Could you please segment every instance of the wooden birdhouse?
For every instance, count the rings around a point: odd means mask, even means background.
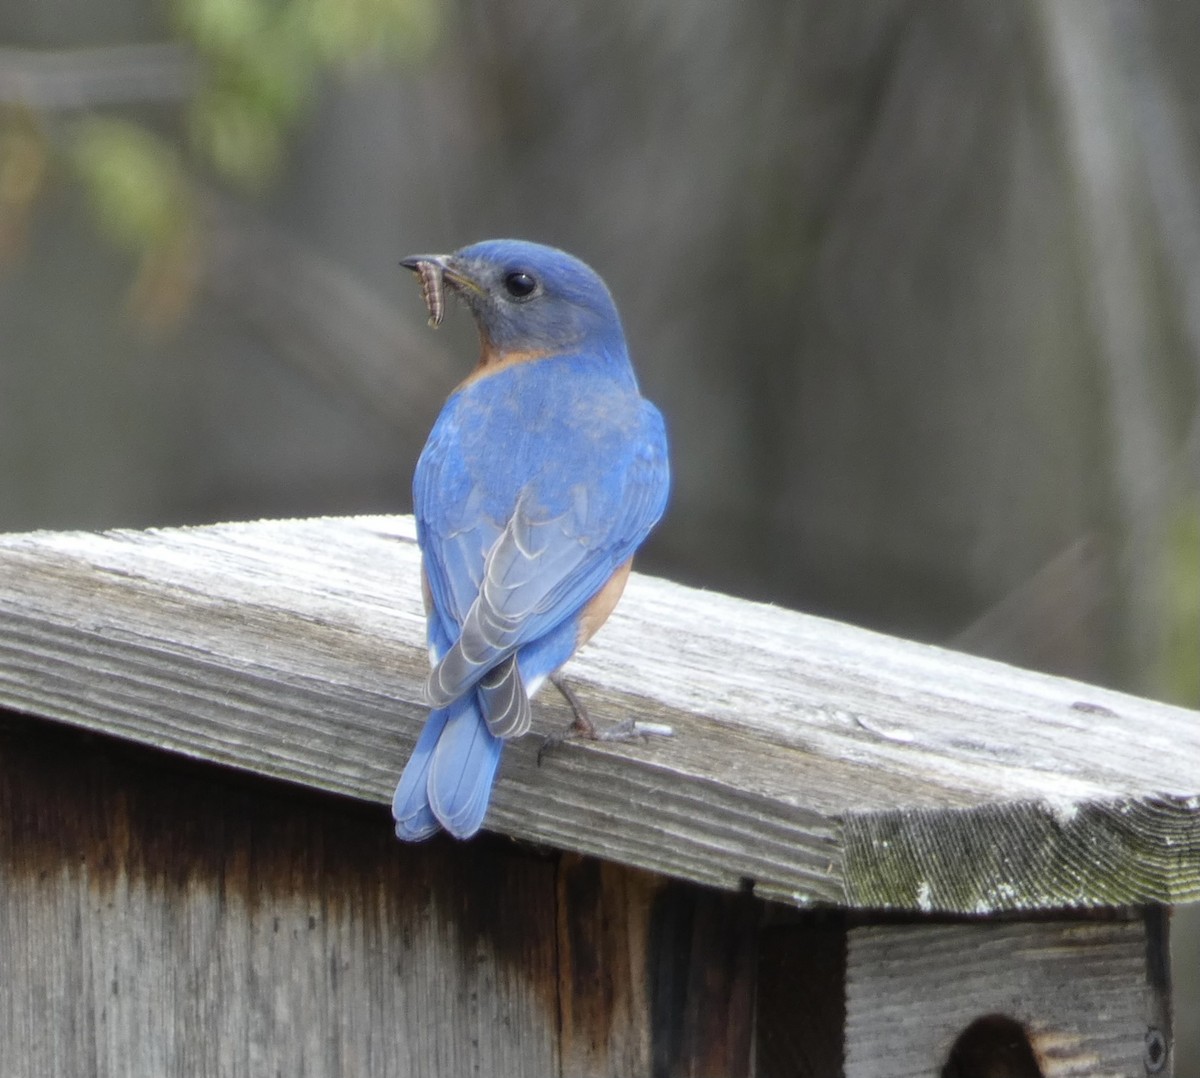
[[[541,756],[536,733],[508,747],[483,837],[398,844],[385,805],[425,715],[419,693],[428,669],[412,521],[382,516],[101,534],[41,533],[0,538],[0,923],[2,1073],[7,1076],[322,1075],[418,1076],[1023,1076],[1168,1075],[1172,1069],[1167,907],[1200,895],[1200,714],[637,575],[616,615],[567,672],[597,723],[634,719],[670,725],[675,736],[630,744],[565,742]],[[567,706],[548,691],[535,704],[535,731],[548,735],[570,722]]]

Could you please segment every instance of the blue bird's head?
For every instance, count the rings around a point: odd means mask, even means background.
[[[432,322],[440,321],[440,282],[444,282],[469,307],[479,330],[484,364],[510,353],[549,354],[569,352],[586,345],[589,349],[624,352],[624,337],[616,307],[602,279],[587,264],[560,250],[526,241],[504,239],[479,242],[448,255],[420,255],[404,259],[402,265],[421,273]],[[438,274],[440,281],[429,284],[426,273]]]

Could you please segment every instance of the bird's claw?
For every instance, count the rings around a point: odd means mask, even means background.
[[[666,724],[640,721],[630,718],[605,729],[597,729],[584,712],[577,712],[575,719],[563,732],[546,736],[538,750],[537,765],[541,766],[544,755],[569,740],[581,739],[599,742],[624,742],[637,740],[644,741],[652,737],[670,737],[674,735],[674,729]]]

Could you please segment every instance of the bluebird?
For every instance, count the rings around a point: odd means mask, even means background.
[[[530,698],[604,623],[622,594],[634,554],[665,510],[669,486],[667,445],[662,415],[639,392],[616,307],[602,279],[585,264],[560,250],[523,241],[492,239],[444,256],[414,256],[401,263],[419,274],[432,325],[441,320],[445,285],[474,315],[481,348],[477,367],[448,397],[415,467],[413,502],[423,566],[428,642],[432,666],[425,692],[431,712],[399,781],[392,805],[399,838],[421,840],[442,828],[461,839],[477,833],[485,816],[503,744],[530,729]]]

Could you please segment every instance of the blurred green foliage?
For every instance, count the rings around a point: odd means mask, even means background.
[[[108,239],[136,254],[179,233],[189,219],[193,210],[190,186],[177,149],[135,122],[115,118],[93,117],[77,123],[70,144],[72,162],[89,195],[98,224]]]
[[[403,63],[416,61],[429,50],[437,34],[439,7],[431,0],[173,0],[173,18],[181,36],[194,43],[202,62],[203,77],[189,108],[188,125],[192,146],[222,177],[254,190],[269,182],[280,165],[286,134],[306,108],[323,74],[366,62]]]
[[[138,267],[131,294],[133,312],[148,325],[169,324],[187,310],[203,239],[198,220],[197,176],[209,176],[250,193],[263,191],[280,172],[287,140],[314,99],[322,79],[367,65],[411,64],[428,54],[439,33],[442,8],[433,0],[168,0],[168,16],[179,39],[190,46],[197,65],[181,105],[181,145],[140,120],[140,110],[76,110],[72,116],[40,115],[35,106],[0,110],[0,257],[19,253],[44,175],[57,167],[83,186],[102,235],[132,255]]]
[[[67,142],[70,164],[87,193],[99,229],[107,239],[133,256],[138,267],[130,292],[129,311],[146,327],[172,326],[188,310],[198,274],[197,214],[195,193],[178,149],[160,136],[133,121],[114,117],[88,116],[71,125]]]
[[[1164,608],[1166,623],[1166,637],[1159,669],[1154,686],[1175,702],[1192,707],[1200,706],[1200,604],[1197,600],[1200,595],[1200,498],[1192,497],[1181,500],[1174,508],[1167,530]]]

